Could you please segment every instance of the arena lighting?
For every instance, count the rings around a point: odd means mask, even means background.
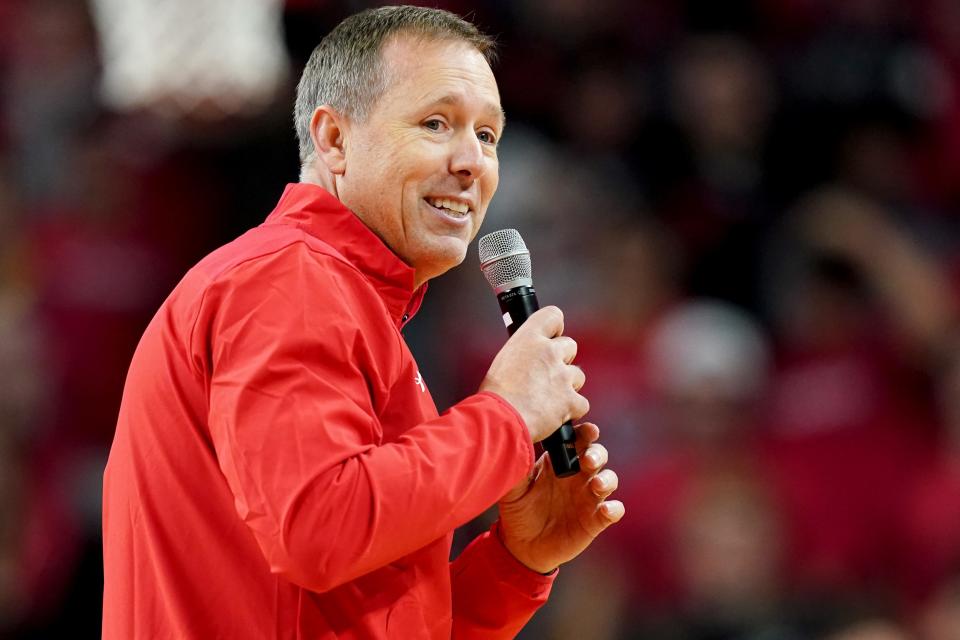
[[[256,114],[267,106],[286,77],[288,62],[282,34],[282,1],[275,0],[91,0],[92,11],[99,35],[103,65],[102,97],[109,107],[121,111],[146,109],[173,118],[186,116],[214,119]]]

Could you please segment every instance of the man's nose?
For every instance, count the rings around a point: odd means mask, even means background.
[[[486,162],[482,144],[473,131],[466,131],[456,137],[451,159],[451,172],[457,175],[463,182],[468,183],[481,177],[486,169]]]

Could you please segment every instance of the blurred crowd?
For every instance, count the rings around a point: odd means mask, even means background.
[[[473,19],[501,43],[497,74],[509,123],[499,150],[502,179],[483,230],[517,227],[530,247],[539,299],[562,306],[587,377],[586,394],[617,473],[627,515],[583,556],[562,569],[551,600],[520,637],[533,639],[796,640],[957,640],[960,636],[960,3],[955,0],[642,0],[633,4],[602,0],[454,1],[438,4]],[[199,81],[127,95],[105,82],[123,50],[108,38],[110,0],[4,0],[0,5],[0,508],[0,638],[96,637],[101,619],[100,484],[128,361],[148,319],[182,274],[206,252],[262,221],[299,168],[290,112],[299,69],[322,34],[366,2],[303,0],[200,3],[233,12],[271,5],[283,58],[271,57],[270,76],[247,93],[232,89],[185,101],[183,90],[212,85]],[[441,410],[475,389],[504,336],[495,301],[478,271],[475,249],[463,267],[436,281],[407,337]],[[458,540],[483,527],[483,517],[465,527]]]

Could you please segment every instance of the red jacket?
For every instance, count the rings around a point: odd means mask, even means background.
[[[534,452],[521,417],[505,401],[490,393],[473,394],[440,417],[399,330],[419,306],[425,286],[415,292],[413,272],[335,198],[317,186],[291,184],[265,223],[205,258],[185,276],[150,323],[132,360],[104,482],[104,638],[182,637],[201,638],[511,638],[546,599],[553,580],[525,569],[503,548],[494,531],[480,537],[450,564],[451,531],[485,510],[530,470]]]

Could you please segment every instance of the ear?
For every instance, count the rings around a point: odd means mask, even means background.
[[[320,105],[314,112],[310,121],[310,132],[318,163],[322,164],[332,173],[336,175],[343,175],[346,166],[344,140],[344,131],[345,121],[344,117],[328,105]]]

